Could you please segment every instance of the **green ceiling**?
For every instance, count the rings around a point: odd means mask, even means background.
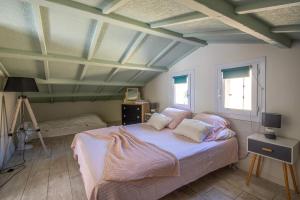
[[[0,66],[4,76],[23,76],[36,78],[40,91],[36,94],[28,94],[34,102],[98,100],[121,99],[124,87],[141,87],[157,75],[167,70],[186,56],[197,49],[211,43],[253,43],[264,42],[283,47],[289,47],[292,40],[299,38],[300,10],[300,1],[276,1],[278,5],[262,4],[257,5],[256,1],[193,0],[95,0],[91,1],[81,0],[72,1],[66,0],[0,0]],[[234,12],[249,11],[249,5],[267,9],[238,15]],[[286,25],[287,32],[275,33],[271,31]],[[290,32],[292,24],[295,30]],[[278,15],[282,16],[278,20]]]

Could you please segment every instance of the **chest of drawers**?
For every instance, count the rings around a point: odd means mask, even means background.
[[[140,104],[122,104],[122,125],[128,125],[132,124],[141,123],[145,122],[145,113],[149,112],[149,103],[144,103]]]

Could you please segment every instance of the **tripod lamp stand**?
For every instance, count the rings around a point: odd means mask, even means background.
[[[21,94],[18,98],[17,101],[16,111],[15,111],[12,123],[11,128],[9,131],[9,136],[11,137],[15,131],[18,116],[21,115],[21,119],[20,130],[23,131],[24,129],[24,109],[26,108],[30,117],[31,120],[34,128],[37,133],[43,148],[46,154],[49,155],[48,150],[45,144],[42,136],[35,116],[30,105],[29,101],[27,97],[23,95],[24,92],[39,92],[38,88],[36,84],[35,79],[31,78],[19,77],[8,77],[4,90],[4,92],[20,92]]]

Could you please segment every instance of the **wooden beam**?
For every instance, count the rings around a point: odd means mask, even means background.
[[[116,96],[121,96],[121,94],[115,93],[82,93],[55,93],[51,94],[45,93],[28,93],[30,92],[24,94],[30,98],[47,98],[51,97],[55,98],[60,97],[92,97],[96,96],[99,97]]]
[[[0,70],[3,74],[5,77],[9,77],[11,75],[9,73],[3,64],[0,62]]]
[[[109,0],[108,2],[103,9],[103,13],[105,14],[109,14],[109,13],[113,12],[119,8],[123,6],[130,1],[128,0]]]
[[[89,6],[78,2],[67,0],[25,0],[23,1],[36,2],[42,6],[62,11],[63,12],[67,12],[69,11],[74,12],[79,15],[98,20],[119,26],[157,36],[178,41],[194,45],[206,46],[208,42],[198,39],[187,39],[182,37],[182,34],[164,29],[152,29],[149,24],[148,24],[122,16],[115,14],[105,14],[98,8]]]
[[[201,32],[191,33],[187,33],[182,36],[187,37],[197,37],[214,36],[219,36],[236,35],[243,35],[247,34],[238,30],[223,30],[221,31],[215,31]]]
[[[235,13],[235,9],[233,5],[224,0],[175,0],[178,2],[186,6],[191,9],[193,9],[206,15],[215,18],[228,25],[241,31],[253,36],[270,44],[276,45],[280,47],[291,47],[292,41],[290,38],[282,34],[275,34],[270,31],[270,27],[265,23],[261,21],[256,18],[249,15],[238,15]]]
[[[87,56],[87,60],[91,60],[95,53],[96,47],[97,42],[99,37],[101,34],[103,23],[96,21],[95,28],[94,26],[94,31],[92,37],[90,41],[90,44],[88,50]],[[88,69],[88,65],[84,65],[79,77],[79,80],[83,80]],[[79,86],[78,85],[74,87],[74,92],[77,92],[79,90]]]
[[[177,41],[172,41],[152,59],[145,65],[148,67],[150,67],[163,57],[165,55],[172,49],[179,44]]]
[[[120,59],[119,62],[122,64],[126,63],[128,60],[133,54],[138,47],[142,44],[145,39],[147,35],[148,34],[140,32],[136,34],[131,42],[124,53],[123,54]]]
[[[59,85],[79,85],[98,86],[144,86],[144,83],[137,83],[131,82],[133,83],[125,82],[114,82],[96,81],[82,81],[66,79],[51,79],[47,80],[36,78],[36,80],[37,84],[44,85],[42,84]]]
[[[112,69],[108,76],[107,76],[105,80],[106,82],[110,82],[114,76],[118,73],[119,69],[120,68],[115,68],[113,69]]]
[[[110,61],[98,59],[93,59],[89,61],[86,59],[72,56],[62,55],[53,54],[43,55],[38,53],[12,49],[0,48],[0,57],[12,58],[19,59],[38,60],[45,61],[43,60],[50,61],[54,61],[61,62],[78,64],[95,66],[111,68],[115,68],[116,67],[121,69],[138,70],[151,71],[164,72],[168,70],[164,67],[158,68],[149,68],[143,65],[131,64],[121,64],[117,62]]]
[[[257,12],[268,11],[276,9],[285,8],[295,6],[299,6],[300,4],[300,0],[258,0],[260,1],[246,3],[236,8],[236,13],[241,14],[255,13]]]
[[[196,47],[192,48],[192,49],[188,51],[184,54],[172,62],[168,67],[169,70],[171,68],[183,59],[191,54],[195,51],[199,49],[199,47]]]
[[[158,28],[171,26],[184,24],[187,23],[202,21],[206,20],[211,19],[211,18],[207,16],[197,12],[192,12],[190,13],[189,13],[162,20],[155,22],[150,23],[150,27],[153,28]]]
[[[113,68],[108,75],[105,80],[105,82],[110,82],[114,76],[118,73],[119,69],[120,68]],[[96,90],[97,93],[101,93],[105,87],[106,86],[99,86]],[[92,98],[92,101],[95,101],[96,99],[96,97]]]
[[[38,37],[41,49],[41,51],[43,55],[47,55],[48,54],[47,49],[45,35],[44,30],[44,26],[41,13],[41,9],[39,5],[35,3],[32,3],[32,7],[34,19],[35,24]],[[43,60],[44,68],[45,79],[48,80],[50,77],[49,62],[45,60],[44,62]],[[48,87],[48,91],[51,95],[52,91],[52,88],[49,84]],[[50,98],[51,102],[53,102],[53,98]]]
[[[271,29],[273,33],[291,33],[300,32],[300,24],[296,24],[298,25],[288,25],[278,26]]]

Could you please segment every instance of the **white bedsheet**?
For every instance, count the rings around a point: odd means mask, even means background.
[[[63,119],[52,120],[39,123],[39,127],[44,138],[45,137],[53,137],[66,135],[73,134],[84,131],[93,129],[102,128],[106,127],[107,125],[100,117],[94,114],[85,114],[87,115],[82,115],[75,117]],[[37,135],[33,135],[32,137],[37,139]]]
[[[199,143],[195,143],[183,137],[174,135],[170,129],[165,129],[161,131],[157,131],[152,128],[139,124],[126,126],[127,130],[138,138],[142,140],[156,145],[161,148],[170,152],[179,159],[181,176],[177,177],[149,178],[137,181],[125,182],[111,182],[102,180],[102,173],[104,165],[104,160],[107,146],[107,142],[96,140],[87,134],[81,133],[78,134],[78,141],[74,150],[74,154],[78,159],[78,161],[85,186],[86,194],[89,199],[99,199],[103,200],[110,199],[123,199],[128,200],[136,199],[140,200],[145,199],[157,199],[184,185],[197,179],[217,169],[238,161],[238,147],[236,137],[225,141],[215,141]],[[92,130],[92,132],[107,132],[100,129],[101,130]],[[106,129],[113,129],[116,127],[110,127]]]

